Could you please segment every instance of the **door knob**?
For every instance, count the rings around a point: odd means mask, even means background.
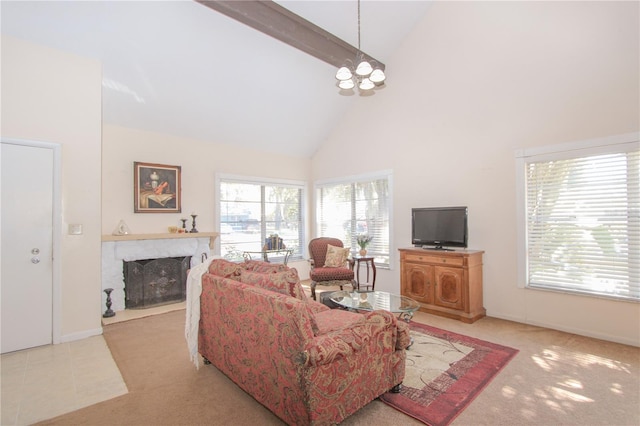
[[[40,261],[40,259],[36,257],[33,257],[31,260],[32,263],[34,264],[38,264]]]

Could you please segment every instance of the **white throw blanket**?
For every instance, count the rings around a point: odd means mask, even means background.
[[[200,297],[202,290],[202,284],[201,280],[203,275],[208,272],[209,263],[217,257],[211,256],[203,262],[193,267],[190,271],[187,280],[186,320],[185,323],[185,336],[187,343],[190,358],[198,369],[200,365],[200,357],[198,354],[198,337],[200,314]]]

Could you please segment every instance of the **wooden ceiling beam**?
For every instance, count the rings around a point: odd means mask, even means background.
[[[295,14],[271,0],[249,1],[226,1],[194,0],[201,4],[238,21],[336,67],[340,67],[344,65],[347,59],[354,61],[358,53],[358,49],[318,26]],[[381,69],[385,70],[385,65],[381,62],[363,52],[363,56],[369,61],[375,61]]]

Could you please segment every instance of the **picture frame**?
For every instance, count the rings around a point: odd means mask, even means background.
[[[181,166],[177,166],[160,164],[139,162],[134,162],[134,213],[181,213]]]

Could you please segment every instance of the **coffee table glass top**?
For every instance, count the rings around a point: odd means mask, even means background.
[[[386,310],[395,313],[412,313],[419,309],[419,304],[414,300],[404,296],[379,291],[365,292],[336,291],[331,294],[330,299],[334,302],[341,306],[351,309],[370,311],[375,310]]]

